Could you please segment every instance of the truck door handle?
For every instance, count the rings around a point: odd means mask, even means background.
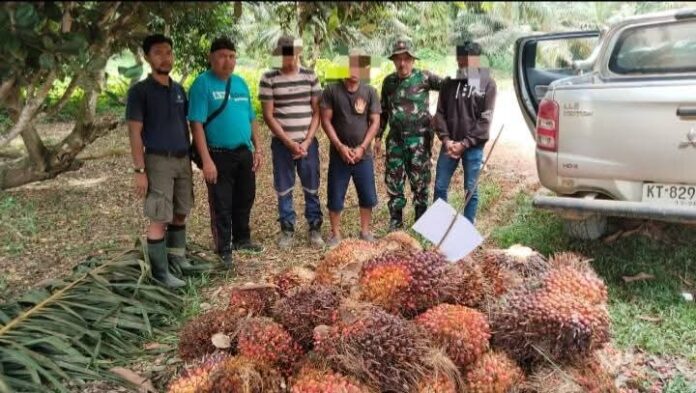
[[[679,107],[681,108],[677,108],[676,113],[677,116],[682,117],[696,117],[696,107]]]

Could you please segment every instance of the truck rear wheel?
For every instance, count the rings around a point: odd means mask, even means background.
[[[564,228],[566,233],[572,238],[582,240],[595,240],[601,237],[607,231],[607,217],[596,215],[595,215],[579,220],[564,219]]]

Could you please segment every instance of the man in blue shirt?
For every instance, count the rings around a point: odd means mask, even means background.
[[[242,78],[233,74],[236,63],[236,47],[228,38],[220,37],[212,43],[209,58],[211,68],[198,76],[191,87],[189,94],[190,100],[188,116],[196,146],[202,162],[202,169],[208,188],[212,235],[215,242],[216,251],[227,268],[232,268],[231,248],[260,251],[261,247],[251,242],[250,237],[249,218],[255,197],[255,173],[260,167],[262,157],[258,140],[258,128],[248,86]],[[225,94],[229,83],[229,95],[225,103]],[[225,108],[219,111],[223,104]]]
[[[152,73],[144,80],[137,83],[129,90],[126,109],[126,117],[134,166],[136,193],[144,198],[144,214],[150,221],[147,232],[148,252],[154,278],[168,287],[176,288],[185,286],[185,282],[169,273],[169,262],[176,262],[182,267],[191,267],[185,256],[186,237],[185,230],[185,220],[193,205],[192,171],[189,156],[189,131],[186,119],[187,103],[184,88],[169,77],[173,63],[172,40],[160,34],[147,36],[142,45],[145,58],[152,68]]]

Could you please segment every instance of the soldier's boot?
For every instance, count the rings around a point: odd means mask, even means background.
[[[175,228],[168,228],[166,236],[166,243],[169,262],[177,264],[183,269],[187,269],[192,267],[186,256],[186,232],[185,227],[179,227]]]
[[[399,230],[403,228],[403,218],[402,211],[401,210],[397,211],[391,212],[391,217],[389,227],[389,231],[391,232]]]
[[[172,288],[179,288],[184,287],[186,283],[172,275],[169,271],[169,262],[168,262],[166,246],[164,241],[160,241],[152,243],[148,242],[148,254],[150,261],[152,271],[152,275],[154,279],[162,283],[165,287]]]
[[[416,206],[415,209],[415,220],[413,221],[418,221],[419,218],[424,214],[427,209],[427,206]]]

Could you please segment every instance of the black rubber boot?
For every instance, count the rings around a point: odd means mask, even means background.
[[[389,231],[391,232],[403,229],[403,224],[402,211],[396,211],[391,213],[391,217],[389,227]]]
[[[148,240],[148,251],[152,272],[153,278],[162,283],[165,287],[172,288],[180,288],[186,285],[186,283],[172,275],[169,271],[169,263],[167,257],[167,252],[164,239],[157,241]]]
[[[186,256],[186,233],[185,226],[174,226],[170,225],[167,230],[166,239],[166,243],[169,262],[178,264],[182,269],[187,269],[192,267]]]

